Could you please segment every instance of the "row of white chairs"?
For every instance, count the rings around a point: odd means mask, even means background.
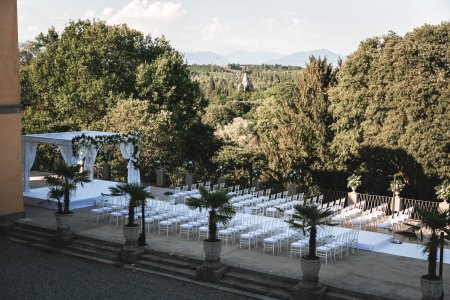
[[[377,224],[377,232],[384,233],[389,233],[389,231],[394,231],[402,229],[402,226],[405,221],[411,219],[414,211],[414,207],[410,207],[408,208],[403,210],[399,212],[386,217],[384,221]]]
[[[360,216],[356,217],[357,218],[352,218],[352,227],[354,228],[365,229],[367,225],[372,225],[370,224],[376,225],[381,218],[386,215],[387,203],[380,205],[371,209],[363,211]]]

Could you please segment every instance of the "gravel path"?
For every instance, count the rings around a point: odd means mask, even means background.
[[[102,264],[64,255],[44,252],[0,237],[0,299],[18,299],[22,300],[29,299],[37,300],[44,299],[124,299],[190,299],[194,300],[207,299],[249,299],[246,297],[217,290],[150,274],[142,273]]]

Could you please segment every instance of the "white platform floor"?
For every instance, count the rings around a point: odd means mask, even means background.
[[[101,198],[101,193],[108,194],[109,192],[109,187],[114,186],[119,183],[114,181],[98,180],[94,180],[91,182],[86,184],[85,183],[83,187],[79,186],[71,198],[70,205],[71,209],[75,209],[95,205],[96,200]],[[40,188],[32,189],[28,192],[23,192],[24,199],[24,203],[28,205],[36,206],[53,209],[56,209],[56,201],[54,200],[47,202],[48,187],[42,187]]]

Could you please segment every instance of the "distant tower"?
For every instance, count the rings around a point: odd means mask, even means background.
[[[238,90],[242,90],[241,89],[245,92],[246,91],[253,91],[253,86],[249,76],[246,72],[245,74],[244,72],[242,80],[238,87]]]

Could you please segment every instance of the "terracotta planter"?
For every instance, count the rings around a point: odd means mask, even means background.
[[[140,230],[139,226],[134,226],[132,227],[126,226],[123,227],[123,232],[125,239],[125,245],[129,247],[137,247]]]
[[[221,240],[215,241],[208,241],[204,240],[203,243],[203,248],[205,256],[206,261],[212,261],[219,260],[221,252],[222,242]]]
[[[427,279],[422,276],[421,279],[421,290],[424,297],[422,299],[432,300],[436,299],[436,300],[440,299],[443,292],[443,283],[442,279],[434,280]]]
[[[302,257],[301,260],[301,266],[303,277],[302,275],[303,280],[308,281],[318,281],[318,274],[320,270],[321,263],[319,258],[317,259],[312,260],[306,259]]]

